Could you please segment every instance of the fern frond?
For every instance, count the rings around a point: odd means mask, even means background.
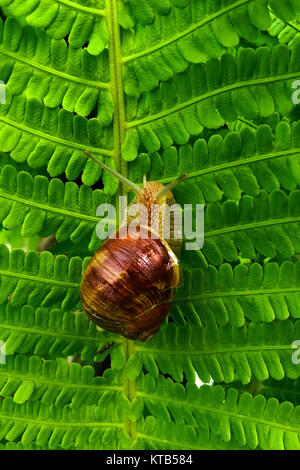
[[[197,441],[197,432],[207,436],[211,433],[226,442],[236,442],[240,447],[247,446],[252,449],[259,448],[267,450],[298,449],[300,442],[299,428],[300,408],[295,406],[288,402],[279,403],[275,398],[265,399],[261,394],[253,398],[249,393],[239,394],[233,387],[225,392],[222,386],[209,387],[205,385],[199,388],[192,384],[187,384],[186,388],[180,384],[174,384],[171,380],[160,377],[156,380],[147,374],[141,381],[137,381],[137,387],[142,389],[136,393],[144,398],[146,406],[151,414],[159,419],[160,429],[156,428],[154,417],[147,418],[145,427],[154,437],[168,440],[166,431],[169,430],[169,436],[174,436],[175,429],[181,429],[182,442],[183,444],[188,428],[190,432],[190,437],[195,439],[188,444],[192,449]],[[187,424],[186,428],[180,425],[183,421]],[[178,422],[175,428],[171,420]],[[153,446],[151,436],[147,437]],[[166,419],[162,423],[162,416]]]
[[[89,55],[86,49],[75,49],[70,46],[68,47],[63,39],[52,39],[43,32],[27,26],[23,27],[14,17],[9,17],[3,25],[1,19],[1,28],[3,32],[2,43],[0,41],[1,73],[12,95],[18,95],[26,90],[27,97],[34,96],[43,100],[46,106],[53,108],[63,103],[65,109],[72,112],[76,110],[79,115],[88,116],[99,101],[99,92],[102,96],[101,101],[110,102],[107,96],[109,85],[107,50],[101,58]],[[97,117],[102,125],[109,125],[107,112],[106,121],[102,119],[104,110],[98,109]]]
[[[297,234],[300,226],[300,191],[296,190],[287,195],[283,190],[274,190],[270,195],[262,190],[257,197],[242,196],[239,202],[227,200],[222,204],[216,203],[208,205],[206,209],[204,243],[202,251],[209,263],[218,265],[224,262],[233,262],[239,260],[239,256],[254,261],[258,253],[267,258],[273,259],[277,256],[283,259],[289,259],[300,252],[300,239]]]
[[[129,2],[120,2],[120,24],[126,30],[123,35],[123,62],[126,66],[124,72],[128,94],[134,93],[134,89],[136,85],[144,91],[153,88],[159,80],[164,81],[187,69],[189,63],[197,63],[206,62],[208,58],[219,58],[227,48],[238,46],[241,38],[251,42],[259,39],[259,31],[268,29],[272,21],[268,6],[271,2],[274,10],[282,18],[294,18],[298,10],[297,6],[285,5],[285,9],[273,2],[261,1],[231,1],[222,3],[218,2],[183,2],[175,3],[171,6],[169,2],[138,2],[133,0]],[[140,29],[134,30],[135,22],[143,24]]]
[[[255,129],[244,128],[239,131],[227,132],[225,136],[218,134],[213,135],[209,139],[199,138],[192,144],[188,143],[177,148],[173,146],[159,153],[155,152],[150,155],[140,154],[135,161],[129,163],[129,175],[134,182],[141,182],[144,173],[148,173],[148,180],[158,180],[163,183],[169,182],[176,174],[187,173],[187,181],[174,190],[178,202],[186,202],[184,198],[188,186],[193,185],[193,191],[189,191],[194,203],[207,202],[219,202],[224,194],[228,199],[239,200],[243,193],[254,197],[259,194],[260,189],[270,192],[282,188],[288,191],[295,190],[300,183],[299,157],[300,151],[300,142],[299,138],[300,126],[300,121],[291,124],[283,120],[276,124],[274,135],[270,125],[265,124],[259,126]]]
[[[107,31],[106,27],[104,6],[102,0],[98,2],[99,8],[94,7],[93,2],[89,2],[85,5],[75,2],[60,2],[56,1],[40,0],[33,2],[29,0],[22,2],[18,0],[1,0],[0,6],[5,7],[5,11],[8,16],[24,17],[27,23],[32,26],[46,31],[49,36],[58,39],[62,39],[67,36],[69,36],[68,40],[72,47],[77,48],[81,48],[84,44],[88,42],[88,53],[96,55],[101,53],[107,44]]]
[[[161,418],[157,419],[152,416],[147,416],[145,419],[138,422],[136,439],[132,445],[131,449],[140,450],[222,450],[241,450],[241,446],[233,439],[227,443],[215,434],[209,434],[209,431],[200,426],[196,428],[188,425],[184,425],[180,423],[166,422],[161,420]]]
[[[172,316],[180,325],[185,324],[185,319],[196,325],[197,318],[195,312],[202,322],[206,323],[214,319],[220,326],[229,323],[237,327],[244,325],[246,319],[256,322],[271,322],[276,319],[284,320],[290,317],[299,318],[299,305],[300,297],[299,284],[300,280],[299,273],[300,266],[299,262],[284,261],[280,266],[274,262],[267,263],[263,268],[259,263],[254,263],[249,266],[240,264],[233,268],[228,264],[224,264],[218,269],[210,265],[206,269],[183,270],[184,285],[176,290],[174,296],[174,306],[172,310]]]
[[[37,355],[44,358],[63,357],[74,356],[79,354],[82,360],[91,360],[94,356],[109,340],[108,335],[99,332],[94,324],[88,321],[87,316],[83,313],[63,312],[58,309],[49,309],[42,307],[35,309],[31,306],[27,305],[20,307],[8,303],[0,305],[0,339],[5,342],[7,356],[18,354]]]
[[[218,58],[226,49],[239,45],[240,38],[251,39],[257,38],[261,29],[267,29],[272,22],[267,7],[267,2],[259,2],[260,22],[253,13],[254,2],[242,0],[225,2],[221,4],[216,2],[183,2],[182,4],[173,2],[172,7],[168,1],[163,5],[157,2],[147,3],[133,0],[128,3],[122,1],[120,6],[122,13],[126,11],[126,19],[120,14],[120,24],[125,28],[123,44],[123,61],[126,65],[125,70],[125,81],[133,82],[135,78],[144,87],[147,81],[165,80],[177,73],[186,69],[189,63],[197,63],[204,62],[209,58]],[[138,31],[130,30],[136,21],[143,25],[143,35]],[[143,78],[143,72],[148,74],[149,78]],[[151,76],[149,72],[154,65]]]
[[[88,162],[83,153],[86,148],[100,156],[112,156],[112,151],[107,148],[111,146],[110,138],[102,149],[99,144],[99,139],[102,134],[99,121],[95,118],[90,120],[59,108],[47,108],[38,97],[26,98],[24,94],[11,97],[6,104],[0,105],[0,152],[10,152],[12,158],[19,162],[27,161],[30,167],[39,168],[47,165],[47,170],[52,177],[56,176],[65,172],[71,180],[75,179],[79,173],[83,171],[82,179],[84,184],[91,186],[98,180],[101,174],[101,169],[93,162]],[[116,182],[112,183],[113,177],[108,177],[107,181],[116,189]],[[115,165],[110,157],[107,165]]]
[[[13,306],[21,307],[23,305],[29,303],[29,305],[36,307],[43,306],[57,306],[62,305],[63,309],[66,310],[77,305],[80,300],[79,286],[82,273],[82,260],[78,256],[70,259],[63,255],[59,255],[55,257],[49,252],[45,251],[40,254],[32,251],[26,253],[20,249],[15,249],[11,251],[4,245],[0,245],[0,285],[1,289],[0,298],[0,304],[5,302],[9,299]]]
[[[0,72],[1,79],[5,81],[7,89],[12,95],[19,95],[24,92],[27,98],[34,97],[43,101],[48,108],[54,109],[58,106],[62,105],[64,109],[70,113],[75,111],[78,115],[86,117],[96,108],[97,121],[94,119],[90,125],[90,132],[93,126],[99,137],[101,126],[107,127],[111,124],[113,112],[113,105],[111,95],[109,91],[108,60],[107,53],[99,58],[88,54],[86,49],[75,49],[67,46],[64,40],[50,39],[46,34],[29,27],[22,27],[15,18],[11,17],[5,21],[3,29],[3,40],[0,46],[1,67]],[[96,129],[98,120],[98,129]]]
[[[293,352],[292,343],[300,337],[300,321],[293,323],[288,320],[268,323],[251,323],[240,328],[229,325],[219,327],[211,322],[204,328],[187,326],[179,328],[172,324],[161,330],[150,344],[136,345],[136,354],[139,358],[140,367],[144,366],[151,375],[157,376],[159,371],[164,374],[170,374],[177,382],[182,382],[184,373],[189,381],[195,382],[195,371],[203,382],[209,382],[211,378],[216,382],[222,382],[229,383],[235,380],[239,380],[244,384],[250,383],[252,376],[262,381],[271,377],[279,381],[284,377],[296,379],[300,374],[300,365],[293,364],[292,357]]]
[[[1,400],[0,416],[5,425],[2,429],[1,438],[10,441],[20,440],[22,446],[38,445],[46,445],[45,437],[49,439],[49,447],[101,448],[116,449],[120,448],[143,449],[147,448],[156,449],[192,449],[215,448],[237,448],[288,449],[297,449],[299,445],[299,409],[288,402],[280,403],[274,399],[266,400],[261,394],[254,398],[248,393],[239,394],[235,389],[224,390],[221,386],[205,387],[199,388],[189,383],[186,388],[160,376],[157,380],[148,375],[142,376],[137,380],[136,396],[153,415],[144,419],[138,418],[135,438],[132,443],[122,429],[121,413],[110,406],[103,407],[81,405],[78,409],[65,404],[57,408],[53,404],[47,407],[31,400],[26,404],[15,404],[10,396]],[[103,435],[104,418],[107,429]],[[95,428],[91,434],[91,425]],[[78,419],[77,426],[74,419]],[[88,418],[86,422],[82,418]]]
[[[136,438],[132,443],[129,436],[123,429],[123,422],[116,420],[113,412],[105,412],[105,408],[82,405],[81,409],[72,409],[67,405],[60,409],[56,409],[53,404],[49,407],[30,402],[22,405],[14,404],[11,397],[0,400],[0,417],[3,424],[1,439],[6,439],[6,449],[31,449],[35,448],[64,449],[105,449],[114,450],[123,449],[127,450],[132,449],[192,449],[219,448],[238,449],[238,445],[233,439],[229,442],[223,442],[221,438],[215,434],[209,435],[206,429],[197,428],[181,425],[175,427],[174,423],[168,423],[149,417],[138,422]]]
[[[49,181],[46,177],[37,175],[33,179],[30,173],[23,171],[17,172],[13,166],[5,165],[0,172],[0,221],[6,230],[21,228],[21,235],[25,237],[31,237],[35,235],[46,237],[55,233],[57,241],[64,241],[69,239],[75,243],[82,242],[85,237],[90,238],[100,218],[96,217],[96,211],[98,206],[109,201],[103,190],[94,190],[84,185],[80,187],[71,181],[64,184],[61,180],[54,178]]]
[[[52,404],[51,406],[30,401],[23,404],[16,404],[10,396],[0,400],[0,417],[1,421],[0,440],[12,441],[21,440],[21,444],[27,447],[33,443],[40,447],[54,449],[60,446],[65,449],[76,446],[81,449],[126,449],[130,444],[130,439],[123,429],[123,424],[118,418],[115,411],[110,408],[99,407],[94,405],[89,406],[84,404],[79,408],[74,409],[69,405],[59,408]]]
[[[231,122],[236,120],[239,116],[251,120],[261,115],[269,117],[275,110],[284,115],[291,111],[293,104],[291,99],[292,88],[287,85],[298,78],[300,69],[299,56],[300,42],[298,41],[291,49],[287,46],[278,45],[271,51],[267,48],[259,48],[255,50],[248,48],[240,48],[236,57],[227,53],[223,54],[220,60],[214,59],[209,60],[206,64],[194,65],[181,74],[159,85],[155,90],[145,92],[139,89],[136,83],[134,87],[137,105],[133,106],[133,99],[127,99],[126,113],[128,118],[127,126],[128,130],[123,146],[123,159],[130,161],[134,160],[138,153],[138,148],[141,142],[149,153],[157,152],[161,148],[167,148],[174,142],[180,146],[188,143],[190,136],[199,134],[199,125],[211,129],[217,129],[223,126],[226,121]],[[194,130],[190,127],[189,122],[198,127]]]
[[[116,378],[116,374],[111,370],[107,369],[102,377],[94,377],[95,371],[92,366],[81,366],[76,363],[68,364],[67,360],[61,358],[43,361],[39,356],[33,356],[17,355],[8,357],[5,364],[0,364],[0,396],[5,397],[13,396],[13,402],[20,404],[28,401],[39,402],[43,405],[50,405],[54,404],[57,408],[61,408],[65,405],[70,404],[71,409],[80,408],[82,404],[91,405],[98,405],[101,399],[106,398],[106,406],[108,402],[107,397],[102,396],[109,390],[111,399],[114,399],[114,393],[118,392],[122,389]]]

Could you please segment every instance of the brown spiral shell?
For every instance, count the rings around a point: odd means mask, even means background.
[[[168,313],[174,287],[179,283],[179,270],[177,258],[166,242],[160,238],[151,239],[151,229],[147,227],[139,227],[139,232],[127,230],[127,227],[122,227],[115,238],[110,238],[105,241],[91,260],[84,273],[81,285],[81,295],[83,308],[90,319],[100,327],[111,332],[118,333],[130,339],[141,341],[150,340],[157,332]]]

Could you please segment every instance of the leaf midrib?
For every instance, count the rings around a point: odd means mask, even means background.
[[[0,323],[0,330],[4,329],[9,330],[32,334],[46,336],[52,336],[56,338],[65,338],[70,340],[71,342],[75,340],[83,341],[85,342],[89,341],[94,342],[98,344],[101,342],[101,338],[95,336],[95,337],[88,336],[76,335],[76,333],[72,334],[65,334],[63,329],[63,333],[59,332],[60,330],[51,331],[49,328],[45,329],[36,328],[32,328],[21,325],[16,326],[10,324]]]
[[[124,57],[122,60],[123,63],[127,63],[136,59],[143,57],[161,49],[183,38],[197,29],[207,25],[220,17],[229,13],[240,7],[252,2],[254,0],[240,0],[233,4],[228,6],[208,16],[204,19],[194,24],[185,30],[178,33],[170,38],[155,45],[147,49]]]
[[[109,60],[113,99],[115,104],[114,109],[113,131],[114,135],[114,151],[113,155],[117,169],[123,176],[127,177],[128,168],[127,163],[122,157],[122,145],[125,139],[126,131],[126,116],[124,94],[122,74],[122,53],[121,34],[118,13],[118,6],[116,0],[106,0],[107,19],[109,35],[109,44],[110,58]],[[134,399],[135,380],[129,380],[126,374],[126,369],[124,366],[124,381],[123,388],[126,398],[130,401]],[[124,419],[124,429],[130,437],[133,442],[136,437],[136,422],[127,416]],[[134,347],[128,339],[123,339],[123,348],[126,364],[134,352]],[[127,194],[127,189],[125,185],[121,183],[117,192],[117,196]],[[119,218],[119,213],[118,196],[117,199],[117,221]]]
[[[168,349],[163,347],[159,349],[155,348],[149,348],[137,345],[136,350],[140,351],[144,354],[152,354],[154,353],[159,354],[164,353],[173,356],[201,356],[205,355],[208,356],[212,355],[215,356],[218,354],[234,354],[249,353],[254,352],[287,351],[294,352],[290,344],[288,345],[272,345],[268,346],[264,345],[251,346],[247,345],[244,347],[237,347],[233,348],[229,347],[224,347],[221,349],[212,349],[208,350],[202,349],[197,350],[175,349]]]
[[[29,134],[35,135],[41,139],[48,140],[57,144],[63,145],[63,146],[72,148],[84,151],[87,150],[94,153],[110,156],[112,157],[113,151],[105,149],[90,146],[89,144],[81,144],[74,141],[69,141],[61,138],[57,136],[53,136],[49,134],[46,134],[41,131],[37,129],[30,128],[23,124],[15,121],[13,121],[2,115],[0,115],[0,121],[1,121],[10,126],[13,127],[22,132],[23,131]]]
[[[29,66],[43,71],[49,74],[58,76],[60,78],[65,79],[69,81],[73,81],[84,86],[108,89],[110,88],[110,83],[100,82],[96,81],[88,80],[83,77],[77,77],[61,71],[54,69],[42,64],[40,64],[29,58],[20,55],[14,52],[7,50],[0,46],[0,53],[15,60],[23,63]]]
[[[209,441],[207,444],[206,442],[204,446],[194,446],[190,444],[184,444],[181,440],[180,442],[174,441],[170,439],[163,439],[156,436],[149,435],[144,432],[137,432],[137,438],[145,439],[146,440],[151,442],[152,441],[160,442],[172,446],[172,450],[174,450],[173,447],[180,447],[180,450],[210,450],[208,449],[216,450],[215,447],[209,446],[210,445]]]
[[[31,281],[36,283],[40,283],[49,284],[61,287],[72,288],[78,288],[80,284],[81,283],[73,283],[66,281],[58,280],[49,278],[45,278],[17,272],[4,270],[0,270],[0,278],[1,276],[10,277],[14,277],[18,279]]]
[[[233,418],[237,418],[243,421],[248,421],[267,426],[281,429],[285,431],[294,432],[299,433],[299,428],[296,428],[289,425],[273,422],[275,421],[270,421],[259,418],[252,417],[248,415],[244,415],[239,413],[230,412],[229,410],[225,410],[220,408],[214,408],[209,406],[192,404],[187,401],[181,402],[183,401],[175,400],[163,395],[163,402],[170,402],[180,406],[183,406],[191,408],[195,408],[203,412],[208,412],[216,414],[219,414]],[[138,392],[139,396],[153,400],[157,400],[161,401],[161,399],[155,395],[144,393]]]
[[[11,194],[6,193],[0,189],[0,198],[6,199],[15,202],[28,206],[46,211],[47,212],[51,212],[55,213],[69,217],[79,219],[90,222],[97,223],[101,220],[99,217],[89,215],[81,213],[60,208],[61,207],[55,207],[37,202],[38,201],[24,199],[18,196]]]
[[[257,221],[248,224],[231,226],[220,229],[215,230],[206,232],[200,235],[204,235],[205,238],[209,238],[229,233],[252,229],[265,227],[277,225],[287,224],[300,222],[300,217],[288,217],[284,219],[282,218],[265,220],[263,221]]]
[[[210,292],[206,294],[194,294],[190,293],[183,296],[178,296],[174,295],[174,301],[178,302],[189,301],[194,301],[207,299],[212,298],[233,297],[237,296],[238,297],[245,296],[262,295],[283,294],[292,293],[296,293],[300,294],[300,287],[291,287],[287,288],[282,288],[254,290],[247,290],[239,291],[241,290],[221,291],[223,292],[218,291]]]
[[[14,422],[17,421],[28,423],[34,423],[38,425],[45,426],[52,426],[56,428],[59,427],[68,427],[66,428],[75,427],[86,427],[90,428],[105,427],[109,428],[110,427],[114,427],[123,428],[123,423],[112,423],[111,421],[107,422],[91,421],[78,421],[77,417],[73,418],[77,420],[76,422],[58,420],[60,421],[54,421],[50,419],[41,419],[39,416],[36,418],[25,416],[27,417],[22,417],[14,415],[4,413],[3,410],[0,410],[0,419],[4,419],[9,420]]]
[[[106,15],[106,10],[104,9],[98,9],[91,7],[82,5],[82,4],[68,0],[55,0],[55,2],[64,5],[71,7],[73,9],[81,10],[81,11],[97,16],[101,16],[101,17]]]
[[[262,386],[260,390],[260,393],[264,393],[266,391],[271,391],[276,393],[285,394],[289,394],[298,398],[298,402],[300,398],[300,390],[298,390],[291,388],[292,389],[276,387],[271,385],[262,384]]]
[[[285,21],[282,19],[277,17],[276,15],[270,6],[269,5],[268,9],[270,13],[274,16],[274,20],[278,21],[279,20],[284,24],[295,30],[296,32],[300,33],[300,28],[297,28],[299,27],[295,25],[293,21]],[[293,20],[296,21],[297,23],[297,20]],[[273,22],[274,24],[274,21]]]
[[[1,365],[0,366],[0,375],[8,376],[8,378],[14,377],[19,379],[23,382],[24,381],[31,381],[40,384],[48,384],[48,385],[61,387],[64,389],[81,389],[117,391],[122,391],[122,386],[103,384],[92,384],[64,382],[51,378],[46,379],[44,376],[36,376],[29,373],[23,374],[25,373],[16,373],[12,370],[2,370]]]
[[[233,169],[236,167],[247,165],[251,165],[253,163],[259,163],[265,161],[292,156],[300,156],[300,148],[293,148],[295,149],[290,149],[271,152],[267,154],[256,155],[252,157],[244,158],[240,158],[239,160],[229,161],[222,164],[212,166],[202,169],[188,173],[185,179],[194,178],[200,176],[205,176],[209,174],[229,169]],[[160,178],[158,181],[163,184],[173,181],[174,177]]]
[[[299,78],[299,72],[295,72],[293,73],[289,73],[285,75],[281,75],[272,77],[258,78],[227,85],[219,89],[210,91],[200,96],[194,97],[187,101],[178,104],[168,109],[156,114],[143,118],[139,120],[131,121],[126,123],[126,127],[129,129],[149,123],[153,122],[160,119],[165,118],[176,112],[183,110],[188,107],[210,98],[213,98],[221,94],[237,90],[242,88],[246,88],[251,87],[274,83],[282,81],[286,81],[295,79]]]

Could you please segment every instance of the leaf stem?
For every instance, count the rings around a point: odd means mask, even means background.
[[[136,396],[136,383],[135,379],[129,379],[126,373],[126,366],[124,369],[124,377],[123,390],[126,397],[131,403]],[[123,350],[125,355],[126,361],[126,365],[132,354],[134,354],[136,348],[134,342],[124,338],[122,341],[123,345]],[[125,429],[126,431],[133,441],[137,438],[137,431],[136,422],[131,420],[130,418],[126,418],[125,423]]]
[[[210,98],[214,98],[219,95],[241,89],[262,85],[270,85],[274,83],[296,79],[299,77],[299,72],[292,72],[282,75],[263,78],[256,78],[230,84],[215,90],[211,90],[203,94],[204,95],[194,97],[188,100],[177,104],[169,108],[152,115],[139,119],[127,122],[127,128],[134,128],[164,118],[183,110],[191,106]]]
[[[57,70],[46,65],[39,63],[35,60],[22,56],[18,53],[7,50],[3,47],[0,47],[0,55],[4,55],[16,61],[16,62],[20,62],[28,66],[44,72],[50,75],[53,75],[60,78],[77,83],[85,87],[90,87],[104,89],[110,89],[110,83],[103,82],[85,79],[84,77],[78,77],[62,71],[61,70]]]
[[[150,54],[178,41],[182,39],[191,33],[202,27],[204,27],[211,23],[215,20],[225,15],[227,15],[231,12],[252,2],[254,0],[239,0],[233,4],[223,8],[199,21],[199,22],[193,24],[188,28],[180,32],[164,41],[161,41],[153,46],[147,49],[143,49],[142,51],[127,56],[122,59],[123,63],[126,63],[132,61]]]
[[[125,113],[124,94],[122,76],[122,52],[120,32],[120,28],[118,20],[118,5],[117,0],[106,0],[106,7],[109,38],[109,42],[110,59],[109,57],[111,80],[111,84],[113,99],[115,104],[114,113],[114,151],[113,155],[118,172],[122,174],[126,179],[127,176],[127,164],[122,158],[121,150],[122,144],[125,138],[126,130],[126,120]],[[126,376],[126,366],[124,372],[124,394],[130,402],[135,398],[136,388],[135,380],[131,380]],[[137,436],[136,423],[127,417],[124,424],[126,431],[133,441]],[[135,348],[134,343],[124,338],[122,341],[127,364],[130,357],[134,352]],[[127,188],[125,184],[121,183],[117,195],[122,195],[127,194]],[[119,219],[117,214],[117,221]],[[118,201],[118,197],[115,199]]]

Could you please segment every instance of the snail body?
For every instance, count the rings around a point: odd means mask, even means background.
[[[127,338],[139,341],[149,341],[159,330],[168,313],[173,295],[173,288],[179,284],[179,266],[177,257],[174,251],[180,252],[180,245],[177,239],[164,240],[161,235],[161,220],[157,225],[158,231],[153,238],[153,231],[151,224],[153,217],[160,217],[159,212],[151,212],[154,203],[158,208],[163,204],[171,205],[175,202],[171,189],[173,183],[166,187],[156,182],[148,182],[144,181],[144,188],[134,187],[137,191],[137,200],[139,204],[143,204],[147,211],[148,219],[144,225],[139,225],[137,229],[131,229],[129,223],[131,219],[127,218],[124,224],[113,238],[108,238],[101,246],[92,258],[83,274],[81,285],[81,296],[83,309],[88,316],[98,327],[121,335]],[[120,176],[114,172],[114,176]]]

